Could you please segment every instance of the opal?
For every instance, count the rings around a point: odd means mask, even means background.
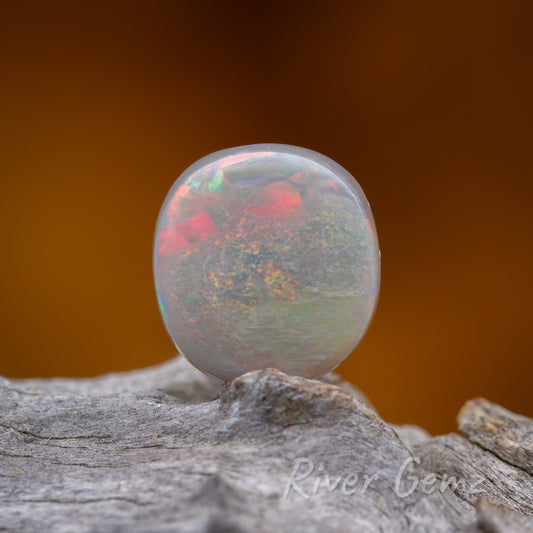
[[[380,253],[371,209],[360,186],[346,170],[324,155],[299,147],[275,144],[236,147],[210,154],[189,167],[172,186],[162,206],[156,228],[153,257],[155,282],[160,310],[167,329],[178,350],[203,372],[225,381],[251,370],[273,367],[287,373],[312,378],[322,375],[342,362],[360,342],[373,316],[378,298],[380,274]]]

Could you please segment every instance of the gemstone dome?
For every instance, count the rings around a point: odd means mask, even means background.
[[[163,204],[157,224],[154,246],[154,276],[160,309],[167,329],[179,351],[202,371],[225,381],[251,370],[273,367],[285,372],[312,378],[322,375],[342,362],[359,343],[371,320],[377,302],[380,272],[380,256],[372,213],[361,188],[349,173],[330,159],[313,151],[293,146],[270,144],[238,147],[210,154],[187,169],[173,185]]]

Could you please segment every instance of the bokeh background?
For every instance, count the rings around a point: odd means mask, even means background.
[[[420,424],[435,434],[454,430],[457,410],[469,398],[481,396],[533,417],[532,371],[533,107],[531,4],[527,2],[458,1],[232,2],[179,1],[33,2],[4,0],[0,5],[1,108],[0,179],[0,374],[10,377],[87,376],[157,364],[176,354],[158,313],[152,282],[151,251],[154,226],[163,197],[177,176],[191,163],[212,151],[242,144],[273,142],[301,145],[329,155],[356,176],[374,209],[383,260],[381,298],[374,321],[358,350],[337,370],[366,392],[386,420]]]

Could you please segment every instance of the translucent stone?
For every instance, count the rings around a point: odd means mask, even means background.
[[[312,378],[322,375],[342,362],[360,342],[372,318],[378,297],[380,270],[380,257],[372,212],[361,188],[348,172],[329,158],[310,150],[286,145],[267,144],[238,147],[214,153],[203,158],[186,170],[173,185],[163,204],[157,224],[154,247],[154,273],[159,305],[166,326],[178,350],[203,372],[227,381],[247,371],[272,367],[288,373]]]

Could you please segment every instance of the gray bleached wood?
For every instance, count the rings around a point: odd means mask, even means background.
[[[392,427],[381,420],[374,410],[356,398],[364,398],[358,390],[331,374],[322,381],[289,376],[275,370],[250,372],[224,385],[201,374],[180,357],[158,367],[84,380],[0,380],[0,531],[109,532],[273,532],[385,531],[472,532],[502,531],[499,524],[509,533],[533,530],[530,516],[533,498],[532,479],[519,446],[503,460],[461,436],[432,437],[417,427]],[[464,486],[442,490],[439,484],[451,472],[464,477]],[[474,506],[482,494],[492,501]],[[487,479],[474,487],[475,474]]]
[[[480,398],[465,403],[458,416],[459,428],[468,438],[471,442],[493,453],[503,460],[533,475],[533,420],[513,413],[484,399]]]
[[[112,373],[92,378],[81,378],[77,379],[65,378],[11,380],[18,386],[38,392],[47,393],[63,393],[88,394],[95,395],[112,393],[150,391],[159,390],[177,398],[186,403],[198,403],[211,400],[216,398],[222,386],[222,382],[201,372],[188,362],[186,358],[178,356],[158,365],[140,370]],[[330,372],[319,380],[338,386],[360,401],[373,408],[367,397],[357,388],[344,380],[337,374]]]

